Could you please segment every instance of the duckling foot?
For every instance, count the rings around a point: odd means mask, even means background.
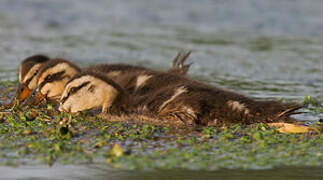
[[[309,127],[301,125],[297,125],[288,123],[268,123],[266,124],[270,127],[279,127],[278,131],[281,133],[291,133],[289,134],[296,133],[300,133],[315,132],[319,133],[320,132],[317,128]]]

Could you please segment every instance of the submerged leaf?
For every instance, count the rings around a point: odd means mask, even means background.
[[[112,148],[108,153],[109,156],[115,157],[119,157],[123,155],[123,150],[121,146],[117,143],[115,143]]]
[[[279,127],[278,131],[281,133],[305,133],[313,131],[318,132],[320,132],[315,128],[308,127],[306,126],[298,125],[287,123],[269,123],[267,124],[271,127]]]

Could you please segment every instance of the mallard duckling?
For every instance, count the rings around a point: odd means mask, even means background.
[[[28,99],[25,104],[31,105],[32,104],[37,104],[44,99],[51,100],[58,100],[60,96],[63,91],[65,85],[68,80],[81,71],[79,67],[72,63],[66,60],[60,59],[55,59],[43,65],[35,78],[37,82],[37,88],[34,90],[32,95]],[[111,78],[122,86],[129,90],[133,89],[133,83],[137,83],[142,81],[140,74],[148,72],[151,74],[158,74],[158,71],[153,71],[143,67],[139,66],[123,64],[100,64],[89,67],[85,71],[101,72],[107,77]],[[173,61],[173,66],[170,71],[174,74],[185,75],[190,65],[185,65],[184,63],[188,56],[190,52],[186,53],[180,53]],[[130,88],[127,86],[131,86]]]
[[[295,111],[303,106],[296,103],[292,103],[286,104],[274,101],[257,101],[236,93],[224,90],[211,86],[181,77],[181,82],[173,85],[164,87],[143,96],[132,96],[128,94],[117,84],[110,79],[103,75],[91,72],[85,72],[76,76],[67,84],[60,101],[59,110],[73,113],[93,108],[101,107],[103,113],[108,112],[113,108],[113,112],[125,112],[123,113],[133,112],[156,115],[162,119],[173,122],[173,121],[182,122],[186,125],[192,126],[201,125],[217,126],[228,125],[235,123],[248,124],[262,122],[266,123],[292,120],[289,116],[296,113]],[[174,75],[168,74],[169,78]]]
[[[27,98],[30,93],[32,89],[36,88],[36,78],[35,78],[39,70],[42,65],[50,60],[50,58],[44,55],[38,54],[26,58],[26,59],[21,62],[19,69],[19,78],[18,76],[19,82],[18,87],[14,98],[20,102],[21,102]]]
[[[74,76],[82,70],[79,67],[73,63],[67,60],[56,58],[58,59],[53,59],[44,64],[41,67],[36,77],[36,88],[34,88],[32,93],[26,100],[25,104],[30,105],[36,105],[44,99],[51,100],[59,100],[62,93],[67,82]]]

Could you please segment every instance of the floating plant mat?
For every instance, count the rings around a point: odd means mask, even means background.
[[[129,170],[134,169],[171,169],[175,168],[195,170],[203,170],[210,171],[224,168],[253,169],[258,169],[287,166],[312,166],[323,167],[323,134],[318,132],[310,132],[302,134],[287,134],[279,133],[276,128],[270,128],[264,124],[257,124],[249,126],[236,125],[226,128],[202,127],[194,130],[190,129],[179,129],[148,124],[140,124],[129,121],[125,123],[117,122],[112,122],[107,119],[100,118],[93,114],[82,113],[74,115],[57,112],[53,106],[49,105],[39,108],[22,111],[18,108],[12,111],[6,110],[1,110],[0,117],[0,165],[56,165],[63,165],[98,164],[110,167]],[[6,82],[0,84],[0,100],[2,104],[12,98],[15,82]],[[315,109],[323,108],[312,105],[308,111],[315,113]],[[308,103],[313,102],[307,99]]]

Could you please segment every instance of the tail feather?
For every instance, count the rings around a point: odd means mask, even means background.
[[[277,118],[288,117],[291,115],[303,113],[304,112],[296,112],[296,110],[300,109],[304,106],[303,105],[297,104],[288,104],[287,107],[288,108],[278,114],[277,117]]]
[[[187,60],[191,53],[191,51],[187,51],[189,52],[179,52],[175,58],[174,59],[172,63],[172,67],[171,68],[168,72],[177,74],[182,75],[186,75],[189,69],[192,64],[193,63],[185,64],[186,59]]]
[[[296,120],[292,117],[289,116],[302,113],[304,112],[296,111],[304,107],[303,106],[303,105],[296,103],[283,103],[275,101],[258,101],[258,102],[251,107],[250,108],[252,113],[252,117],[248,116],[248,122],[249,124],[259,122],[267,123],[274,122],[293,122]]]

